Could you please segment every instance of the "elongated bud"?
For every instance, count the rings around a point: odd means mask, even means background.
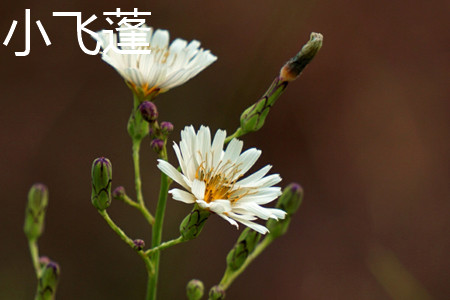
[[[284,189],[282,194],[278,200],[276,207],[282,209],[287,212],[287,216],[283,219],[278,221],[271,219],[267,220],[266,226],[269,230],[272,237],[278,237],[285,234],[289,227],[291,221],[291,217],[298,209],[301,204],[303,197],[303,190],[300,185],[293,183]]]
[[[93,206],[99,210],[104,210],[110,206],[111,202],[111,193],[112,171],[112,167],[111,163],[106,157],[101,157],[94,160],[92,167],[92,192],[91,199]]]
[[[196,205],[192,211],[185,217],[180,226],[180,233],[185,241],[194,239],[199,235],[206,221],[210,215],[210,212],[206,210],[200,208]]]
[[[60,269],[57,263],[53,262],[50,262],[43,267],[41,275],[39,279],[38,286],[37,294],[35,300],[51,300],[55,299],[55,296],[58,283],[58,279],[60,274]]]
[[[283,82],[277,77],[263,96],[254,104],[245,110],[242,114],[240,120],[240,127],[242,134],[257,131],[263,126],[270,109],[278,98],[284,91],[287,85],[287,82]]]
[[[186,289],[186,291],[188,300],[199,300],[203,297],[204,291],[204,286],[201,280],[193,279],[187,284]]]
[[[48,190],[46,186],[42,184],[34,184],[31,188],[28,194],[28,200],[26,208],[25,216],[24,231],[26,235],[29,240],[35,240],[40,237],[43,232],[44,228],[44,224],[45,214],[48,203]]]
[[[240,119],[240,124],[239,133],[242,135],[251,132],[258,131],[264,124],[270,109],[286,88],[289,82],[297,78],[301,72],[312,59],[322,46],[323,36],[317,33],[312,33],[310,40],[307,44],[304,45],[300,52],[286,63],[280,71],[280,75],[276,77],[269,88],[259,100],[243,112]]]
[[[145,101],[141,103],[138,108],[144,120],[145,120],[150,123],[152,123],[157,120],[158,116],[158,113],[156,105],[152,102],[148,101]]]
[[[241,234],[238,239],[233,249],[228,253],[227,258],[227,265],[230,269],[234,271],[240,268],[243,264],[247,258],[249,254],[251,254],[259,241],[261,236],[260,234],[249,228],[246,228]]]
[[[225,290],[218,285],[216,285],[211,288],[209,292],[209,300],[221,300],[225,299]]]
[[[310,40],[305,44],[297,55],[289,60],[282,68],[280,71],[280,77],[282,81],[287,81],[289,82],[297,79],[300,74],[303,70],[312,60],[318,52],[322,46],[323,40],[323,35],[319,33],[312,32],[310,36]]]

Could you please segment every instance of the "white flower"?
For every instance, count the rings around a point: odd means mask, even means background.
[[[117,45],[124,41],[129,41],[129,37],[125,35],[125,31],[119,31],[119,37],[110,30],[105,30],[98,32],[95,38],[100,44],[103,50],[102,59],[116,69],[120,75],[124,78],[130,87],[141,96],[146,97],[164,92],[174,87],[181,85],[196,75],[215,61],[217,57],[211,54],[209,50],[204,50],[200,47],[200,41],[192,40],[189,44],[184,39],[175,39],[169,47],[169,32],[166,30],[157,30],[153,32],[153,28],[149,27],[143,26],[145,44],[150,44],[147,46],[138,46],[133,48],[126,45]],[[124,54],[127,52],[142,52],[140,53]]]
[[[238,228],[238,222],[243,224],[262,234],[268,233],[268,228],[254,222],[258,217],[265,220],[269,218],[278,219],[283,219],[286,214],[283,210],[272,208],[267,208],[260,206],[274,200],[281,195],[281,188],[272,186],[281,181],[280,175],[276,174],[265,176],[272,166],[268,165],[246,178],[242,178],[247,171],[252,167],[262,153],[253,147],[242,153],[243,142],[237,139],[232,139],[224,152],[223,148],[226,132],[222,130],[218,130],[212,142],[209,128],[204,126],[196,133],[194,127],[190,126],[181,131],[181,142],[173,146],[181,168],[182,174],[169,163],[163,160],[158,160],[158,168],[183,187],[186,191],[176,188],[169,191],[174,199],[187,203],[196,203],[201,207],[217,214]]]

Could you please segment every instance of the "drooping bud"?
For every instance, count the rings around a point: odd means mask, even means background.
[[[160,127],[162,134],[166,136],[172,132],[174,128],[173,124],[170,122],[163,121],[162,123],[161,121]]]
[[[204,291],[204,286],[202,282],[202,281],[195,279],[191,279],[193,280],[189,281],[186,287],[186,291],[188,300],[199,300],[203,297]]]
[[[158,116],[158,113],[156,105],[152,102],[148,101],[145,101],[141,103],[138,108],[144,120],[145,120],[150,123],[152,123],[157,120]]]
[[[160,139],[153,139],[150,144],[151,148],[157,153],[160,154],[164,147],[164,141]]]
[[[119,200],[123,200],[125,198],[126,194],[125,188],[122,186],[118,186],[113,190],[112,195],[113,198]]]
[[[140,239],[135,239],[133,242],[136,250],[140,250],[144,249],[145,245],[145,244],[144,240]]]
[[[230,269],[234,271],[238,269],[243,265],[249,254],[251,254],[256,246],[260,239],[261,235],[255,231],[250,229],[251,228],[246,228],[241,234],[238,239],[234,247],[228,254],[226,260],[227,260],[227,264]]]
[[[289,82],[297,79],[300,74],[307,65],[311,62],[314,57],[318,52],[322,46],[323,40],[323,35],[319,33],[312,32],[310,36],[310,40],[305,44],[297,55],[289,60],[282,68],[280,71],[280,77],[282,81],[287,81]]]
[[[101,157],[94,160],[91,173],[92,177],[92,190],[91,199],[93,206],[99,210],[104,210],[110,206],[111,202],[111,193],[112,171],[112,167],[111,163],[106,157]]]
[[[55,299],[55,296],[58,283],[58,278],[60,274],[60,269],[57,263],[53,262],[50,262],[43,267],[41,275],[39,279],[38,285],[37,294],[35,299],[40,300],[51,300]]]
[[[225,299],[225,290],[218,285],[216,285],[211,288],[209,292],[209,300],[221,300]]]
[[[283,192],[278,201],[276,207],[282,209],[287,212],[286,218],[276,221],[278,220],[269,219],[266,224],[266,226],[270,232],[269,234],[274,238],[278,237],[285,234],[289,227],[291,220],[292,214],[296,212],[300,205],[302,201],[303,197],[303,190],[299,184],[293,183],[286,187]]]
[[[31,188],[28,194],[28,200],[26,208],[25,216],[24,231],[26,235],[29,240],[35,240],[40,237],[43,232],[44,228],[44,224],[45,214],[48,203],[48,190],[46,186],[42,184],[34,184]]]
[[[206,221],[211,214],[209,211],[202,209],[196,205],[195,205],[192,211],[185,217],[180,226],[180,233],[185,241],[191,240],[197,237],[200,233]]]

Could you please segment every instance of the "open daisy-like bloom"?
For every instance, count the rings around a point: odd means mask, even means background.
[[[281,181],[281,177],[277,174],[265,176],[271,168],[270,164],[249,176],[243,179],[244,174],[253,166],[261,154],[261,151],[254,148],[249,149],[242,153],[243,142],[237,139],[231,140],[227,148],[223,150],[226,134],[225,130],[218,130],[212,142],[209,128],[204,126],[196,133],[192,126],[187,126],[181,133],[181,140],[179,144],[174,143],[174,149],[180,165],[181,173],[169,163],[163,160],[158,160],[159,169],[183,187],[186,191],[176,188],[169,191],[174,199],[187,203],[196,203],[202,208],[215,213],[237,227],[239,222],[262,234],[266,234],[268,230],[265,226],[252,222],[258,218],[266,220],[270,218],[277,219],[283,219],[286,214],[283,210],[261,206],[274,200],[281,195],[281,188],[272,186]]]
[[[139,46],[135,47],[127,46],[126,41],[130,40],[129,34],[119,30],[119,34],[113,33],[112,30],[105,30],[97,32],[97,36],[93,36],[99,43],[103,50],[102,55],[102,59],[116,69],[134,92],[144,98],[157,95],[184,83],[196,75],[215,61],[217,57],[211,54],[209,50],[203,50],[200,46],[200,42],[195,40],[188,43],[182,39],[175,39],[169,47],[169,31],[159,29],[153,32],[153,28],[142,26],[144,37],[140,37],[140,41],[145,41],[146,46]]]

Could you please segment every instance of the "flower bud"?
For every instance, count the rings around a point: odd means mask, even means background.
[[[251,254],[256,246],[260,239],[261,235],[255,231],[250,229],[251,228],[246,228],[241,234],[238,239],[234,247],[228,254],[226,260],[227,260],[227,264],[230,269],[234,271],[238,269],[243,265],[249,254]]]
[[[209,300],[221,300],[225,299],[225,291],[224,289],[219,286],[221,285],[216,285],[211,288],[209,292]]]
[[[93,206],[99,210],[104,210],[110,206],[111,202],[111,193],[112,171],[112,167],[111,163],[106,157],[101,157],[94,160],[92,167],[92,190],[91,199]]]
[[[125,188],[122,186],[118,186],[120,187],[117,187],[113,190],[112,195],[113,198],[119,200],[123,200],[125,198],[126,194]]]
[[[60,269],[57,263],[53,262],[50,262],[43,267],[41,275],[39,279],[37,292],[36,299],[51,300],[55,299],[56,290],[58,283],[58,278],[60,274]]]
[[[153,150],[157,153],[160,154],[164,147],[164,141],[160,139],[153,139],[150,145]]]
[[[246,109],[242,114],[240,120],[240,129],[243,134],[258,131],[264,124],[271,107],[273,106],[275,102],[284,91],[286,88],[288,82],[283,82],[277,77],[263,96],[254,104]]]
[[[145,120],[150,123],[152,123],[157,120],[158,116],[158,113],[156,105],[152,102],[148,101],[145,101],[141,103],[138,108],[144,120]]]
[[[323,38],[322,34],[313,32],[310,36],[310,40],[305,44],[297,55],[289,60],[282,68],[280,71],[280,77],[282,81],[287,81],[289,82],[295,80],[300,74],[303,70],[312,60],[322,46]]]
[[[44,228],[44,224],[45,214],[48,203],[48,190],[46,186],[42,184],[34,184],[31,188],[28,194],[28,200],[25,214],[24,231],[26,235],[29,240],[35,240],[40,237],[43,232]]]
[[[138,141],[142,140],[143,138],[149,134],[149,123],[145,120],[144,119],[142,113],[141,113],[139,108],[135,109],[134,109],[130,116],[127,127],[128,132],[131,138]]]
[[[161,132],[166,136],[172,132],[174,128],[173,124],[170,122],[163,121],[160,125]]]
[[[303,196],[303,190],[299,184],[292,183],[284,189],[282,194],[278,200],[276,207],[281,209],[287,212],[287,216],[283,220],[278,220],[269,219],[266,224],[266,226],[269,230],[272,237],[278,237],[286,233],[290,224],[292,214],[296,212],[301,204]]]
[[[144,240],[140,239],[135,239],[133,242],[136,250],[140,250],[144,249],[145,245],[145,244]]]
[[[204,225],[210,214],[210,212],[206,210],[200,208],[196,205],[192,211],[185,217],[180,226],[180,233],[185,241],[191,240],[197,237],[200,233]]]
[[[195,279],[192,279],[187,285],[186,287],[186,291],[188,300],[199,300],[203,297],[204,291],[204,287],[203,283],[199,280]]]
[[[283,192],[278,201],[276,206],[281,209],[285,211],[287,214],[291,215],[295,213],[298,209],[302,202],[303,196],[303,190],[301,186],[296,183],[292,183],[286,187],[283,191]]]

